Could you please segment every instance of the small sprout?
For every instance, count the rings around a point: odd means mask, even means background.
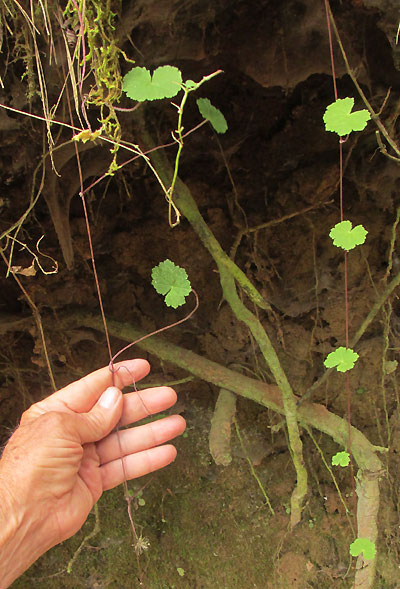
[[[337,133],[340,136],[345,136],[354,131],[360,131],[365,128],[370,117],[369,112],[365,109],[355,112],[351,112],[354,105],[354,99],[350,97],[339,99],[327,107],[323,118],[326,130]]]
[[[390,361],[386,360],[384,366],[384,370],[387,375],[391,374],[396,370],[398,366],[398,361],[396,360]]]
[[[367,233],[368,233],[362,225],[359,225],[353,228],[351,221],[345,220],[335,225],[331,230],[329,234],[333,241],[334,245],[348,251],[359,245],[363,244],[365,241]]]
[[[376,550],[375,543],[370,540],[371,539],[365,538],[357,538],[350,546],[350,554],[353,556],[358,556],[362,553],[365,560],[373,560],[376,554]]]
[[[222,134],[227,131],[228,127],[226,120],[224,116],[220,110],[212,105],[209,99],[205,98],[199,98],[196,102],[200,112],[204,119],[208,120],[213,127],[216,132]]]
[[[150,71],[143,67],[136,67],[130,70],[123,78],[123,89],[129,98],[142,102],[148,100],[154,100],[175,97],[182,88],[182,76],[180,70],[173,66],[165,65],[157,68],[151,76]]]
[[[183,577],[185,574],[185,570],[183,568],[179,567],[176,568],[178,569],[176,569],[179,575],[179,576]]]
[[[186,271],[168,259],[152,269],[152,283],[157,292],[162,295],[165,295],[165,304],[170,307],[177,308],[185,303],[185,299],[190,293],[192,289]]]
[[[360,395],[362,395],[368,392],[368,389],[367,389],[363,387],[359,387],[356,389],[356,393]]]
[[[141,497],[139,497],[138,500],[138,505],[140,506],[144,506],[146,504],[145,500]]]
[[[348,466],[350,461],[350,457],[349,453],[345,451],[340,451],[342,452],[338,452],[333,456],[332,457],[332,465],[335,466],[347,467]]]
[[[324,362],[325,367],[329,368],[336,367],[337,371],[341,372],[345,372],[353,368],[355,363],[358,359],[359,355],[350,348],[340,347],[335,350],[336,351],[330,353],[327,357]]]
[[[192,90],[198,86],[198,84],[192,80],[188,80],[185,82],[185,86],[187,90]]]

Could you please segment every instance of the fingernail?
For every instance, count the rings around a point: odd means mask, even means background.
[[[115,387],[109,387],[104,391],[99,400],[99,405],[104,408],[109,409],[113,407],[116,403],[119,397],[120,393],[119,389]]]

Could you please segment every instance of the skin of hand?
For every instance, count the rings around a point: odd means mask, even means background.
[[[173,445],[160,445],[183,432],[186,424],[180,415],[172,415],[144,425],[116,432],[115,426],[124,426],[171,407],[176,401],[176,392],[168,387],[157,387],[123,395],[120,389],[132,383],[132,375],[136,382],[148,374],[150,367],[146,360],[129,360],[116,365],[115,386],[112,386],[112,374],[107,366],[69,385],[30,407],[22,416],[20,424],[5,447],[0,463],[0,589],[5,589],[40,556],[50,548],[72,536],[81,528],[93,506],[105,490],[113,488],[123,482],[124,475],[120,453],[121,446],[127,479],[133,479],[168,465],[177,456]]]

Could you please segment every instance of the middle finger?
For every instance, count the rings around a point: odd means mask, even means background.
[[[130,424],[169,408],[174,405],[177,399],[176,392],[171,387],[162,386],[124,394],[123,398],[124,402],[122,416],[118,425],[122,426]]]

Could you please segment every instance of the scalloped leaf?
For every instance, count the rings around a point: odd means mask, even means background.
[[[367,121],[371,118],[368,110],[364,109],[355,112],[351,112],[354,105],[354,98],[347,97],[343,99],[338,99],[327,107],[323,118],[326,130],[337,133],[340,136],[345,136],[354,131],[361,131],[366,127]]]
[[[334,245],[348,251],[364,243],[368,232],[362,225],[358,225],[352,228],[352,223],[348,220],[344,220],[344,221],[337,223],[331,230],[329,234],[333,241]]]
[[[217,133],[222,134],[226,132],[228,128],[227,122],[224,116],[220,110],[212,105],[209,99],[205,98],[198,98],[196,103],[200,112],[204,119],[208,120],[214,129]]]
[[[151,76],[150,71],[143,67],[136,67],[131,69],[123,78],[123,89],[129,98],[141,102],[148,100],[154,100],[174,97],[182,89],[182,77],[181,72],[177,67],[166,65],[157,68]]]
[[[350,348],[340,347],[328,355],[324,362],[325,367],[329,368],[336,367],[337,371],[341,372],[345,372],[353,368],[355,363],[358,359],[359,355]]]
[[[367,538],[357,538],[350,546],[349,550],[351,555],[356,557],[363,553],[364,560],[374,560],[376,553],[376,547],[374,542]]]
[[[337,466],[346,467],[349,465],[350,461],[350,457],[349,453],[345,451],[340,451],[342,452],[337,452],[332,458],[331,462],[333,466]]]
[[[165,296],[164,300],[166,305],[170,307],[177,308],[185,303],[185,299],[190,293],[192,289],[186,271],[182,268],[176,265],[168,259],[152,269],[152,284],[158,293]]]

